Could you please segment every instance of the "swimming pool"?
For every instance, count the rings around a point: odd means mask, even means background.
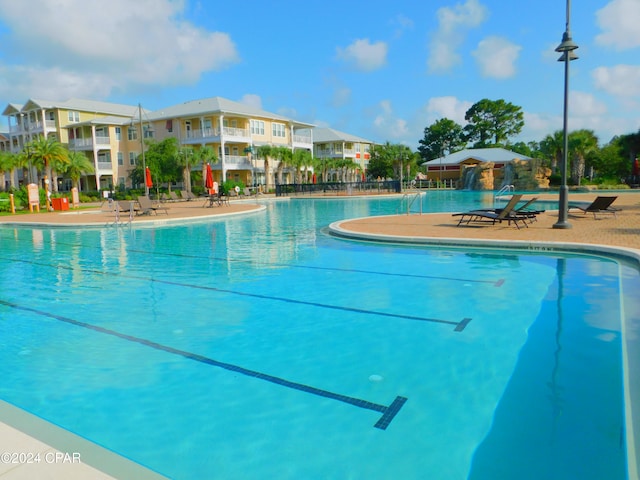
[[[623,289],[637,287],[637,270],[624,262],[604,257],[472,249],[467,250],[367,244],[336,239],[321,232],[333,220],[397,212],[398,199],[296,200],[267,203],[265,212],[245,217],[153,229],[0,229],[2,272],[0,280],[1,398],[171,478],[437,478],[450,479],[552,478],[625,479],[625,428],[621,320],[628,312],[620,300]],[[443,195],[438,208],[458,211],[477,204],[479,194]]]

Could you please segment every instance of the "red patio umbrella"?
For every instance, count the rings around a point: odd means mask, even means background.
[[[149,167],[146,167],[145,174],[145,185],[149,188],[153,187],[153,184],[151,174]]]
[[[316,173],[314,172],[312,176],[312,183],[315,184],[316,184],[317,180]]]
[[[640,167],[638,158],[635,158],[634,162],[633,163],[633,169],[632,173],[635,177],[636,176],[640,175]]]
[[[205,187],[207,190],[209,194],[211,194],[214,187],[214,184],[212,171],[211,167],[209,163],[206,164],[205,177]]]

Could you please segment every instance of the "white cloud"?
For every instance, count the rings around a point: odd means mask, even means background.
[[[451,96],[444,96],[442,97],[434,97],[429,100],[424,108],[428,118],[425,127],[442,118],[448,118],[463,126],[466,124],[465,116],[466,112],[473,104],[472,102],[462,101],[455,97]]]
[[[487,17],[488,13],[487,8],[476,0],[468,0],[463,4],[458,4],[453,7],[441,7],[437,12],[439,27],[432,37],[429,46],[430,54],[427,62],[428,70],[433,73],[441,73],[446,72],[461,62],[460,55],[456,53],[456,49],[463,43],[466,31],[480,25]]]
[[[635,97],[640,96],[640,66],[636,65],[617,65],[613,67],[599,67],[592,71],[592,75],[596,88],[618,97]]]
[[[339,108],[349,103],[351,98],[352,90],[347,87],[339,87],[334,90],[331,101],[331,105],[336,108]]]
[[[372,71],[383,67],[386,63],[386,58],[388,50],[388,45],[384,42],[378,42],[371,44],[369,39],[358,39],[344,49],[337,47],[337,57],[352,65],[359,71]]]
[[[516,73],[515,63],[518,58],[521,47],[512,43],[506,39],[495,36],[491,36],[483,40],[478,44],[478,48],[472,53],[484,77],[502,79],[511,77]]]
[[[182,19],[185,2],[166,0],[110,0],[105,12],[105,4],[83,0],[34,0],[27,2],[0,0],[0,17],[10,29],[11,54],[13,58],[26,59],[33,68],[48,74],[45,82],[44,75],[32,79],[32,84],[24,86],[30,96],[43,96],[50,83],[58,85],[55,98],[78,96],[77,85],[90,97],[104,97],[117,88],[124,90],[137,86],[195,84],[204,72],[226,68],[239,60],[235,45],[226,33],[206,31]],[[3,69],[11,75],[19,75],[25,68],[22,64],[5,64]]]
[[[636,0],[613,0],[603,8],[596,12],[597,23],[604,33],[597,35],[595,39],[596,43],[606,46],[610,46],[618,50],[623,50],[633,48],[640,46],[640,1]]]
[[[255,94],[246,94],[241,98],[240,103],[250,106],[257,109],[262,109],[262,101],[260,96]]]
[[[571,115],[579,117],[594,117],[603,115],[607,113],[607,108],[605,104],[597,100],[594,95],[585,92],[575,91],[571,91],[569,98],[569,111]]]
[[[392,143],[408,137],[409,130],[408,122],[404,119],[395,116],[393,109],[392,104],[389,100],[382,100],[377,106],[380,111],[373,119],[373,129],[380,138],[384,138]]]

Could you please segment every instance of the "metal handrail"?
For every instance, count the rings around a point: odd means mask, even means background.
[[[419,193],[414,193],[410,194],[406,193],[401,197],[400,205],[395,213],[398,215],[406,198],[407,201],[407,215],[410,215],[410,211],[411,207],[415,201],[421,197],[421,193],[417,192]],[[422,215],[422,201],[419,202],[420,208],[420,215]]]

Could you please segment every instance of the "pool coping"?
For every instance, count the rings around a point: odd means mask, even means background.
[[[18,478],[41,478],[38,474],[51,478],[79,479],[92,478],[134,478],[142,480],[162,480],[168,478],[143,465],[31,413],[4,400],[0,400],[0,430],[16,430],[8,432],[11,437],[22,437],[9,442],[11,447],[3,446],[2,455],[12,454],[23,455],[15,458],[16,462],[11,462],[12,467],[0,470],[0,479],[6,475],[12,478],[14,473],[18,472]],[[55,462],[56,454],[60,455],[78,456],[80,462]],[[0,466],[5,467],[8,462],[2,461]],[[54,474],[55,469],[64,469]],[[104,475],[99,476],[97,470]]]
[[[355,231],[343,228],[343,224],[359,220],[358,218],[332,222],[328,227],[329,234],[339,238],[350,240],[385,243],[442,247],[447,248],[497,248],[503,250],[514,250],[532,253],[575,253],[620,258],[632,262],[640,273],[640,250],[633,248],[592,243],[545,241],[536,241],[505,239],[484,239],[453,237],[434,237],[424,236],[394,235]],[[630,385],[631,371],[636,369],[630,363],[627,341],[627,328],[626,322],[622,322],[621,328],[622,334],[622,351],[624,376],[623,380],[625,405],[625,427],[627,474],[629,480],[640,480],[640,450],[640,444],[636,442],[636,438],[640,438],[640,419],[636,422],[632,409],[634,397],[640,406],[640,391],[632,392]],[[640,365],[636,365],[639,372]]]

